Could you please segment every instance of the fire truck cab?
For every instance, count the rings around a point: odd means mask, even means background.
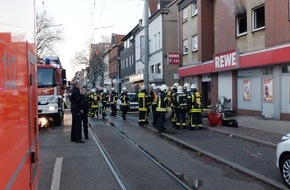
[[[38,112],[40,120],[44,118],[47,120],[52,118],[54,125],[58,126],[62,123],[64,115],[64,95],[66,87],[66,71],[62,67],[59,57],[55,56],[47,56],[41,64],[40,61],[37,65],[38,83]],[[42,125],[44,124],[39,124]]]

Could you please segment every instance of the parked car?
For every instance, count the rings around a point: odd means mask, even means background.
[[[280,172],[283,180],[289,189],[290,187],[290,133],[282,137],[282,139],[280,143],[278,143],[276,151],[276,164],[279,169]]]
[[[136,93],[127,93],[129,100],[129,110],[138,110],[139,106],[138,103],[138,97]],[[121,108],[120,109],[121,105],[120,107],[121,103],[121,101],[119,98],[117,101],[117,109],[120,110]]]

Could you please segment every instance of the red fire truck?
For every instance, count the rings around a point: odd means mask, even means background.
[[[13,190],[11,189],[20,190],[18,189],[27,190],[36,189],[38,183],[40,170],[39,157],[39,150],[37,102],[37,75],[35,45],[35,9],[33,0],[14,0],[10,1],[1,1],[0,12],[2,16],[0,18],[0,151],[0,189]]]
[[[38,81],[38,112],[40,120],[40,126],[46,125],[51,118],[54,125],[59,126],[62,122],[64,114],[64,95],[66,87],[66,71],[62,67],[59,57],[55,56],[49,56],[45,58],[43,63],[37,63]]]

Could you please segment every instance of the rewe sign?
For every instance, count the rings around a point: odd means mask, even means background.
[[[239,67],[238,66],[239,57],[236,50],[233,50],[231,51],[219,54],[214,55],[214,69],[215,71],[222,70],[226,70],[231,69]]]

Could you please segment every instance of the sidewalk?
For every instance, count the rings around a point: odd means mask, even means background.
[[[238,128],[226,127],[223,126],[209,127],[208,128],[215,131],[230,134],[228,135],[233,135],[253,141],[255,141],[272,146],[276,147],[276,146],[281,140],[282,136],[287,134],[290,133],[290,121],[285,121],[269,119],[260,118],[248,116],[234,116],[236,117],[231,117],[237,119],[239,126]]]

